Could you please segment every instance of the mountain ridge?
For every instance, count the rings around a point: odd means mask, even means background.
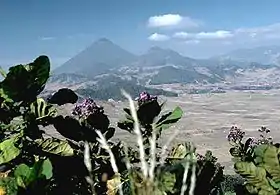
[[[215,57],[207,59],[197,59],[186,57],[171,49],[165,49],[155,46],[147,50],[147,52],[141,55],[135,55],[124,49],[107,39],[102,38],[92,44],[82,52],[72,58],[58,69],[50,80],[50,86],[55,86],[61,84],[70,86],[84,93],[89,89],[94,97],[98,97],[97,93],[105,93],[117,97],[120,95],[116,88],[127,88],[128,90],[137,89],[149,90],[154,86],[166,84],[184,84],[208,86],[215,85],[223,85],[227,83],[231,85],[259,85],[259,83],[269,83],[272,85],[276,85],[280,84],[280,80],[275,79],[279,75],[280,78],[280,68],[274,64],[264,65],[258,62],[246,61],[239,61],[234,58]],[[105,91],[107,90],[114,90],[113,94]],[[156,91],[158,93],[168,93]],[[102,96],[103,98],[108,96]]]

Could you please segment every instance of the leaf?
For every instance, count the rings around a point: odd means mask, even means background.
[[[46,176],[46,179],[50,179],[53,175],[52,170],[52,165],[49,159],[45,159],[47,160],[43,161],[42,167],[42,171],[41,174]]]
[[[0,84],[0,88],[2,88],[4,94],[8,96],[10,98],[17,102],[17,101],[21,101],[26,100],[30,98],[27,90],[28,88],[28,76],[29,78],[28,72],[24,67],[23,65],[18,65],[10,68],[8,73],[5,78]]]
[[[34,101],[36,97],[44,88],[46,82],[49,77],[50,68],[50,64],[49,60],[47,56],[40,56],[33,62],[27,65],[17,65],[10,68],[4,80],[0,84],[0,88],[2,88],[4,94],[16,102],[25,102],[23,103]]]
[[[263,162],[264,158],[263,160],[265,150],[267,149],[268,145],[262,144],[260,145],[258,145],[254,150],[254,158],[255,156],[254,161],[254,163],[257,165],[265,163]]]
[[[181,159],[185,158],[185,157],[188,153],[190,151],[188,151],[186,146],[183,144],[179,144],[179,145],[173,148],[171,155],[172,158]]]
[[[280,183],[278,182],[276,182],[272,179],[268,178],[268,180],[270,184],[274,189],[278,189],[279,191],[280,187]]]
[[[18,186],[22,187],[23,188],[27,188],[27,187],[31,182],[35,180],[35,172],[25,164],[20,164],[16,169],[14,173],[15,176],[17,180]]]
[[[247,189],[250,194],[258,194],[258,189],[254,186],[249,184],[245,184],[246,189]]]
[[[134,126],[134,122],[129,120],[125,120],[118,122],[117,125],[120,129],[126,130],[130,132],[133,131]]]
[[[17,183],[15,178],[11,177],[7,177],[5,178],[0,178],[0,195],[17,195],[18,193],[18,188]]]
[[[52,176],[52,165],[48,158],[47,160],[40,160],[33,165],[33,167],[30,167],[25,164],[20,164],[16,169],[14,173],[14,175],[16,178],[17,182],[19,186],[26,189],[27,187],[35,181],[39,179],[50,179]]]
[[[118,188],[121,183],[121,178],[119,174],[117,174],[113,176],[112,179],[108,180],[107,181],[107,188],[108,190],[106,194],[109,195],[116,195],[118,191]]]
[[[280,168],[277,151],[277,148],[274,146],[269,145],[265,151],[264,150],[263,159],[263,165],[264,167],[267,171],[272,177],[272,178],[276,183],[280,182]]]
[[[183,113],[182,109],[179,107],[177,107],[173,110],[174,111],[162,116],[156,123],[156,128],[163,130],[168,128],[178,121],[181,117],[182,117]]]
[[[174,188],[176,181],[176,175],[172,173],[168,172],[164,172],[161,178],[161,187],[164,192],[174,193]]]
[[[56,115],[56,109],[50,105],[49,105],[41,98],[37,98],[37,100],[30,105],[30,109],[31,113],[35,115],[36,120],[42,119],[42,118],[50,116],[55,117]]]
[[[231,147],[229,151],[230,153],[233,157],[240,157],[240,149],[237,147],[232,147],[232,149]]]
[[[20,154],[21,150],[14,145],[17,139],[17,137],[12,137],[0,143],[0,164],[3,164],[8,162],[14,159]]]
[[[48,138],[46,139],[36,140],[37,143],[42,150],[46,152],[62,156],[72,156],[74,155],[74,151],[70,145],[69,145],[67,141],[61,140],[54,138]]]
[[[71,103],[73,104],[77,102],[78,98],[78,97],[75,92],[70,89],[66,88],[61,88],[63,89],[60,89],[49,98],[48,97],[48,102],[52,104],[63,105],[67,103]]]
[[[109,127],[105,133],[105,137],[107,141],[108,140],[112,138],[114,136],[115,132],[115,128],[110,127],[110,129]]]
[[[6,73],[4,69],[0,66],[0,75],[5,78],[7,74]]]
[[[141,125],[145,126],[147,125],[151,125],[161,112],[161,108],[157,101],[148,101],[138,106],[137,112],[137,116]]]
[[[129,108],[124,108],[123,110],[125,111],[127,115],[131,116],[131,112]]]
[[[255,166],[252,162],[236,162],[234,166],[236,172],[246,179],[248,184],[252,185],[260,189],[268,191],[273,191],[273,189],[270,185],[269,182],[266,177],[266,172],[264,168]]]
[[[50,61],[48,57],[43,55],[35,59],[34,62],[31,63],[27,65],[25,65],[26,69],[30,71],[29,72],[31,76],[34,81],[33,85],[39,90],[38,92],[40,93],[44,88],[45,84],[47,81],[49,77],[50,73]]]

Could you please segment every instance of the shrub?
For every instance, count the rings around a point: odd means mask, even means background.
[[[254,194],[279,194],[280,190],[280,168],[278,156],[279,156],[279,144],[273,144],[271,137],[268,137],[269,129],[263,127],[259,130],[260,134],[260,138],[248,138],[243,144],[243,137],[246,134],[234,126],[231,130],[229,138],[229,141],[234,141],[233,148],[230,149],[231,155],[235,158],[235,162],[234,167],[236,172],[244,178],[246,182],[244,183],[247,193]],[[241,134],[242,136],[237,136]]]

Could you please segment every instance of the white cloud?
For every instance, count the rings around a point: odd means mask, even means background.
[[[183,54],[194,57],[201,57],[205,58],[217,55],[241,48],[252,48],[261,46],[276,45],[280,45],[280,22],[272,24],[261,26],[246,27],[231,29],[226,29],[208,30],[204,29],[199,31],[196,31],[188,29],[183,31],[176,31],[169,36],[175,41],[170,41],[170,43],[175,50],[179,51]]]
[[[149,40],[154,41],[166,41],[170,39],[170,37],[166,35],[157,33],[155,33],[151,35],[148,37]]]
[[[54,37],[40,37],[40,40],[44,41],[53,40],[56,38]]]
[[[280,40],[280,23],[271,24],[271,25],[248,28],[242,28],[234,29],[230,31],[226,30],[210,31],[203,32],[205,31],[194,33],[182,32],[178,32],[174,33],[172,37],[179,39],[188,40],[221,40],[225,41],[223,43],[227,42],[227,44],[229,40],[236,44],[239,43],[249,43],[251,42],[255,44],[258,43],[262,44],[266,41]]]
[[[197,36],[194,36],[198,39],[223,39],[230,38],[234,36],[230,31],[218,30],[220,31],[210,32],[201,32],[195,35]]]
[[[220,31],[208,32],[191,33],[183,32],[178,32],[174,33],[173,37],[183,39],[189,39],[202,40],[209,39],[207,40],[214,39],[225,39],[230,38],[234,36],[234,34],[229,31],[219,30]]]
[[[192,38],[193,36],[193,34],[185,32],[178,32],[174,33],[173,37],[183,39]]]
[[[166,15],[161,15],[153,16],[148,19],[148,27],[164,27],[181,28],[185,27],[189,28],[198,27],[200,24],[200,22],[189,17],[178,15],[180,14],[164,14]]]

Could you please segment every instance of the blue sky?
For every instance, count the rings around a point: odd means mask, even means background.
[[[171,48],[187,56],[194,57],[208,57],[238,48],[266,45],[280,45],[280,0],[265,1],[261,0],[136,0],[9,0],[0,0],[0,65],[7,65],[22,62],[27,62],[41,54],[49,55],[54,66],[60,65],[99,38],[105,37],[110,39],[124,48],[136,54],[142,53],[152,46],[156,45]]]

